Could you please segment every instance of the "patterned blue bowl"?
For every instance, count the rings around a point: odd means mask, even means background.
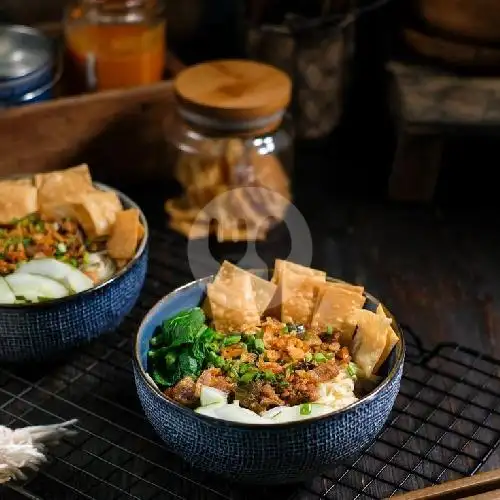
[[[149,233],[146,218],[137,205],[125,195],[103,184],[95,183],[97,187],[103,190],[114,190],[120,198],[125,208],[137,208],[140,212],[140,218],[145,230],[144,237],[133,260],[108,280],[89,290],[63,298],[29,305],[18,304],[10,305],[0,305],[0,362],[10,362],[43,361],[58,355],[69,349],[94,339],[104,333],[117,328],[136,303],[145,279],[148,257],[148,239]]]
[[[206,286],[214,277],[209,277],[188,284],[176,290],[159,301],[145,317],[137,334],[134,355],[134,371],[138,395],[147,418],[167,446],[196,468],[224,476],[232,481],[256,484],[276,484],[303,481],[327,469],[336,463],[359,453],[374,440],[388,418],[398,393],[403,369],[405,349],[403,336],[394,319],[395,330],[400,340],[383,368],[385,377],[375,390],[357,402],[344,409],[325,416],[299,422],[265,425],[243,424],[214,419],[201,415],[166,398],[160,391],[146,372],[147,354],[150,340],[156,327],[165,319],[172,316],[183,309],[199,305],[205,294]],[[367,308],[372,310],[379,302],[367,293]]]

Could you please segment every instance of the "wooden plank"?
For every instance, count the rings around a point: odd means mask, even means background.
[[[40,104],[6,110],[0,114],[0,175],[21,174],[62,168],[81,162],[88,162],[96,178],[111,182],[117,178],[122,183],[139,179],[145,182],[164,179],[168,174],[168,161],[165,141],[164,122],[173,119],[175,106],[171,82],[163,82],[126,91],[116,90],[66,98]]]
[[[456,500],[470,498],[480,498],[486,500],[496,498],[500,498],[500,470],[497,469],[492,471],[483,473],[470,477],[448,482],[435,486],[396,496],[400,500],[431,500],[435,499],[446,500]]]

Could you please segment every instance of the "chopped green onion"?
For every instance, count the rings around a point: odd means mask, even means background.
[[[330,325],[328,325],[326,330],[329,335],[332,335],[333,331],[333,327]]]
[[[305,403],[300,405],[300,414],[303,415],[310,415],[312,411],[312,404],[310,403]]]
[[[241,341],[241,335],[231,335],[226,337],[225,337],[223,341],[223,346],[228,346],[233,345]]]
[[[314,361],[318,363],[321,363],[326,361],[327,360],[326,356],[322,353],[316,353],[314,356]]]
[[[30,245],[32,241],[33,240],[29,237],[25,238],[24,238],[22,242],[24,246]]]
[[[282,329],[282,333],[289,333],[289,329],[287,325],[285,325]]]
[[[265,351],[265,347],[263,339],[257,338],[255,340],[254,346],[255,344],[255,350],[261,353],[262,353]]]
[[[306,362],[310,362],[311,361],[313,357],[311,353],[306,353],[304,357],[304,359]]]
[[[346,370],[349,376],[354,379],[355,377],[356,379],[357,375],[358,368],[356,364],[350,361],[346,369]]]
[[[271,381],[271,382],[276,380],[276,377],[274,373],[268,370],[265,370],[263,373],[263,378],[267,381]]]
[[[56,248],[58,253],[64,254],[67,250],[67,248],[65,244],[61,242],[57,244]]]
[[[90,256],[88,252],[85,252],[83,255],[83,263],[85,264],[89,264],[90,260]]]
[[[247,383],[251,382],[254,378],[256,374],[256,372],[246,372],[240,377],[239,381],[242,383]]]

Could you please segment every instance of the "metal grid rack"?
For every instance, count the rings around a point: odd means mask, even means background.
[[[190,277],[182,243],[173,235],[155,233],[152,242],[149,274],[140,302],[119,330],[50,365],[12,370],[0,369],[0,425],[17,426],[44,424],[78,418],[78,435],[66,441],[54,450],[50,462],[35,476],[25,482],[0,489],[0,497],[5,500],[28,498],[33,500],[130,499],[246,500],[254,498],[280,500],[383,498],[477,472],[500,441],[500,362],[455,345],[441,345],[431,352],[422,350],[413,335],[408,336],[409,346],[404,378],[394,410],[384,431],[362,456],[344,465],[340,465],[306,484],[282,487],[253,489],[229,484],[209,475],[196,471],[165,449],[144,417],[137,398],[131,370],[130,354],[135,330],[147,309],[163,295]]]

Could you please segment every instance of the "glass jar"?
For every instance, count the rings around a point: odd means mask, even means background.
[[[168,141],[174,146],[176,178],[184,189],[183,197],[167,200],[166,207],[172,227],[190,238],[202,238],[214,233],[219,241],[263,240],[272,227],[283,219],[291,200],[291,179],[293,167],[293,141],[292,124],[285,114],[291,96],[291,82],[287,75],[274,67],[254,62],[230,60],[205,63],[185,69],[175,80],[174,89],[178,104],[178,119],[167,128]]]
[[[64,30],[66,43],[68,72],[75,91],[115,89],[154,83],[162,80],[165,64],[166,54],[165,31],[165,22],[161,0],[76,0],[67,8],[64,20]]]

